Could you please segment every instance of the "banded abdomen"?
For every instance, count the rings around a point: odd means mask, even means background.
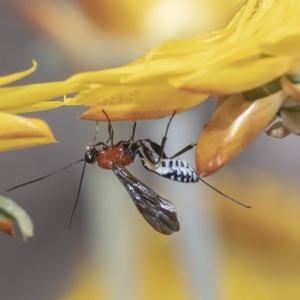
[[[199,176],[195,169],[184,160],[182,159],[161,159],[160,163],[156,165],[150,162],[144,157],[140,155],[141,160],[143,165],[146,169],[159,175],[165,178],[179,182],[188,183],[194,183],[199,181]]]

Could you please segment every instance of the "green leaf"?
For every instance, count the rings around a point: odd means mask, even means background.
[[[10,199],[2,196],[0,196],[0,220],[12,220],[17,222],[21,230],[22,236],[23,234],[23,239],[25,240],[29,237],[33,237],[33,224],[30,218],[23,208],[22,208]]]

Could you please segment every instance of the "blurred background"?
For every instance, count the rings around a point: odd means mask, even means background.
[[[225,299],[300,299],[300,212],[298,179],[299,175],[299,139],[294,135],[282,140],[272,139],[263,134],[227,166],[206,181],[236,199],[252,206],[249,211],[225,199],[202,184],[181,184],[165,180],[143,169],[138,162],[129,168],[132,173],[176,206],[181,227],[181,231],[171,236],[163,236],[154,231],[139,214],[126,191],[113,173],[93,166],[87,167],[78,208],[75,215],[71,231],[67,230],[69,216],[76,197],[82,166],[78,165],[52,177],[12,192],[7,195],[27,210],[35,223],[35,237],[24,243],[18,231],[15,239],[0,233],[0,299],[11,300],[79,300],[83,299],[126,300],[170,299],[174,300]],[[237,1],[157,0],[132,1],[128,0],[50,0],[0,1],[0,76],[30,68],[32,58],[39,63],[38,70],[21,84],[63,80],[77,72],[115,67],[125,64],[142,55],[144,51],[166,40],[185,38],[225,27],[242,3]],[[76,119],[85,108],[60,108],[60,109],[28,115],[46,120],[60,143],[43,147],[0,153],[1,177],[0,185],[1,193],[19,183],[45,175],[83,157],[86,145],[94,138],[95,123]],[[175,116],[170,128],[166,151],[170,156],[192,141],[197,141],[199,133],[214,111],[215,103],[212,99],[191,110]],[[169,119],[138,122],[136,137],[147,137],[159,142]],[[129,137],[132,129],[132,123],[113,123],[117,141]],[[107,125],[100,124],[99,139],[107,140]],[[194,150],[183,156],[189,163],[194,164]]]

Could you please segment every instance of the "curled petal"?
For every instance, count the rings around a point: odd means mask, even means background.
[[[10,199],[2,196],[0,196],[0,220],[3,221],[3,220],[10,221],[16,221],[18,224],[20,228],[24,241],[28,238],[33,236],[33,225],[31,220],[26,211]]]
[[[8,84],[23,78],[29,75],[35,71],[37,67],[37,63],[34,61],[32,61],[33,65],[30,69],[20,72],[12,74],[5,76],[1,76],[0,79],[0,86]]]
[[[2,112],[0,112],[0,151],[4,151],[36,146],[53,143],[57,142],[56,141],[50,129],[47,124],[43,121],[38,119],[29,118],[25,118]]]
[[[209,123],[207,124],[199,138],[196,152],[197,152],[196,162],[198,171],[201,176],[209,175],[218,170],[230,160],[241,152],[248,144],[252,142],[273,119],[280,107],[284,99],[284,92],[280,92],[256,101],[248,101],[238,95],[231,96],[217,109]]]
[[[1,231],[9,235],[14,236],[14,230],[13,226],[12,221],[8,220],[1,220],[0,223],[0,231]]]
[[[94,103],[91,108],[80,116],[81,119],[103,121],[107,120],[102,110],[106,111],[112,121],[126,120],[156,119],[171,115],[176,110],[178,113],[188,109],[204,101],[207,97],[207,95],[190,93],[173,89],[170,85],[164,84],[166,85],[123,87],[101,87],[78,95],[80,103],[87,103],[86,105],[91,105],[88,103]],[[72,105],[76,99],[75,97],[74,101],[67,101],[67,105]]]

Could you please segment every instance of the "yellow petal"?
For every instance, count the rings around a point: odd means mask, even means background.
[[[26,106],[30,106],[38,103],[56,98],[63,95],[77,92],[89,89],[88,85],[82,83],[60,82],[53,82],[51,83],[45,83],[28,85],[13,87],[4,88],[0,88],[0,110],[3,111],[17,110],[22,107],[26,110]],[[18,112],[24,112],[22,110]]]
[[[0,151],[4,151],[36,146],[48,144],[57,142],[56,141],[50,129],[47,124],[43,121],[38,119],[30,118],[25,118],[2,112],[0,112]]]
[[[104,70],[99,71],[85,72],[79,73],[72,76],[66,81],[71,82],[75,82],[94,83],[98,83],[111,85],[115,85],[120,84],[122,77],[129,74],[141,71],[145,68],[144,62],[144,58],[134,61],[127,65],[122,67]]]
[[[213,94],[220,94],[220,95],[236,93],[252,89],[256,87],[269,82],[287,72],[291,66],[291,59],[286,57],[271,57],[267,58],[263,58],[257,61],[247,62],[218,69],[213,69],[209,70],[205,69],[201,69],[194,73],[176,78],[170,80],[171,84],[176,88],[194,92]]]
[[[284,99],[283,91],[256,101],[248,101],[237,95],[232,96],[225,101],[221,105],[216,111],[210,121],[206,126],[198,141],[196,162],[198,171],[201,176],[206,176],[218,170],[230,160],[241,152],[248,144],[252,142],[271,121],[279,109]]]
[[[34,61],[32,61],[33,65],[30,69],[20,72],[12,74],[5,76],[1,76],[0,79],[0,86],[8,84],[23,78],[29,75],[35,71],[37,67],[37,63]]]
[[[80,116],[81,119],[103,121],[108,121],[102,111],[105,110],[112,121],[125,120],[131,120],[152,119],[165,117],[170,115],[176,110],[178,113],[188,109],[204,101],[207,97],[207,95],[194,94],[176,90],[168,85],[157,85],[159,86],[125,87],[118,87],[113,89],[112,87],[100,87],[89,92],[85,92],[79,95],[81,103],[97,102],[91,108]]]
[[[18,107],[11,109],[6,110],[6,112],[14,114],[24,113],[35,112],[53,109],[60,107],[64,105],[63,102],[59,101],[45,101],[47,102],[43,102],[28,106],[22,107]]]
[[[97,72],[88,72],[75,75],[68,80],[72,81],[113,85],[158,85],[164,83],[170,83],[176,88],[198,93],[223,95],[243,92],[263,85],[294,69],[299,60],[299,31],[300,25],[299,20],[300,6],[298,0],[290,0],[288,5],[282,0],[266,0],[262,1],[254,0],[247,0],[236,16],[225,29],[181,41],[171,41],[163,44],[148,52],[145,56],[126,66]]]
[[[260,47],[266,54],[273,55],[280,55],[291,56],[295,58],[299,58],[300,56],[300,33],[297,33],[290,36],[285,37],[282,39],[273,43],[260,45]]]

